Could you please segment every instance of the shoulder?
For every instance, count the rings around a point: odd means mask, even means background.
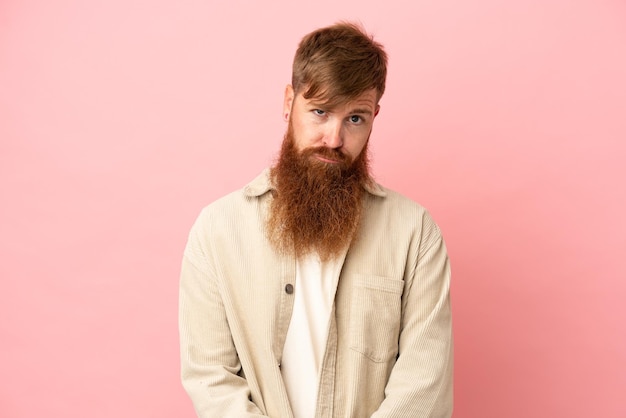
[[[414,236],[416,235],[427,241],[435,240],[441,237],[440,229],[427,209],[419,203],[408,197],[398,192],[383,186],[376,184],[381,193],[368,193],[366,208],[367,215],[374,224],[383,226],[390,231],[394,231],[399,234],[408,233]]]
[[[270,181],[269,173],[269,169],[266,169],[247,184],[241,188],[233,191],[215,200],[203,208],[200,215],[201,217],[214,216],[226,216],[230,214],[235,214],[247,208],[253,208],[257,207],[256,203],[258,203],[273,187]]]
[[[402,221],[419,220],[426,220],[433,221],[427,209],[419,203],[408,197],[400,193],[379,184],[375,184],[380,193],[368,193],[368,208],[380,211],[387,215],[391,215],[400,216]]]
[[[259,225],[265,214],[267,203],[267,198],[270,194],[271,186],[267,169],[248,184],[241,188],[216,199],[201,210],[194,223],[192,230],[204,237],[219,235],[225,235],[240,234],[252,230],[257,230]]]

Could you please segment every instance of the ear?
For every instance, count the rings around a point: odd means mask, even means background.
[[[380,110],[380,105],[377,104],[376,107],[374,114],[374,116],[375,118],[378,114]]]
[[[292,86],[293,85],[288,84],[285,89],[284,95],[283,114],[285,120],[289,120],[289,115],[291,111],[293,103],[294,97],[294,90]]]

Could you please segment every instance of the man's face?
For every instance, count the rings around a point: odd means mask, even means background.
[[[360,155],[368,141],[372,128],[374,119],[380,109],[377,103],[377,91],[373,89],[366,91],[352,101],[330,108],[321,102],[314,99],[305,99],[301,93],[295,94],[292,86],[287,86],[285,93],[284,106],[284,114],[288,117],[296,149],[299,153],[310,148],[328,148],[339,152],[353,161]],[[332,158],[332,153],[314,153],[312,157],[326,164],[337,164],[340,162]]]

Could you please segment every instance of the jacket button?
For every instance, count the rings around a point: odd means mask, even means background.
[[[285,292],[288,294],[293,294],[294,288],[292,284],[286,284],[285,288]]]

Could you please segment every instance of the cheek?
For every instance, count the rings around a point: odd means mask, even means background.
[[[294,135],[294,141],[299,151],[311,147],[318,146],[322,136],[317,130],[313,129],[305,124],[294,124],[293,137]]]
[[[352,145],[348,150],[349,153],[352,158],[355,159],[358,157],[365,148],[369,138],[369,133],[368,135],[358,138],[358,140],[354,141]]]

